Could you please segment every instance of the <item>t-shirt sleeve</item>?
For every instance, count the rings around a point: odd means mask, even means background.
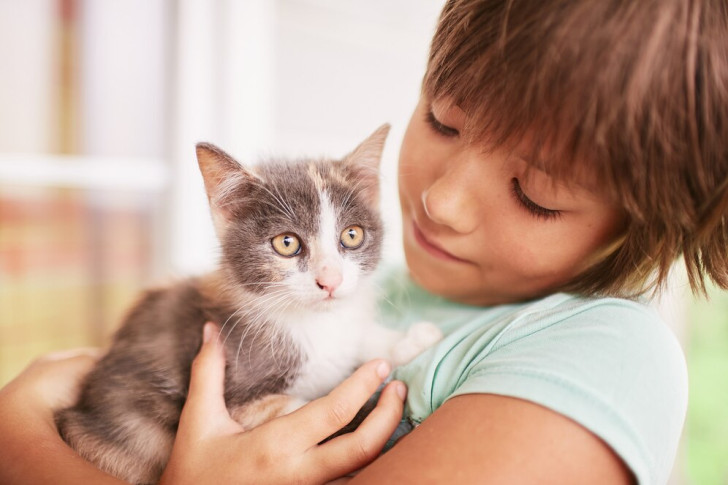
[[[632,471],[640,484],[661,484],[667,482],[677,449],[687,406],[687,372],[682,350],[673,335],[652,310],[636,303],[622,300],[605,300],[544,324],[544,315],[529,315],[515,322],[502,332],[497,343],[479,354],[456,389],[448,397],[472,393],[489,393],[516,397],[540,404],[574,420],[605,441],[623,460]]]

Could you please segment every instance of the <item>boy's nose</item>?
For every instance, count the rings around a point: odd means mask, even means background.
[[[421,199],[425,213],[435,223],[449,227],[459,233],[466,234],[475,230],[478,222],[478,202],[473,192],[474,188],[473,181],[468,181],[466,174],[460,173],[455,169],[441,176],[422,193]]]

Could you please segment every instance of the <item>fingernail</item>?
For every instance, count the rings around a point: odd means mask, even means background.
[[[390,371],[390,367],[388,362],[384,361],[383,361],[378,365],[377,369],[377,373],[379,377],[383,379],[387,377],[389,375]]]
[[[395,390],[400,399],[403,400],[405,399],[407,394],[407,390],[406,386],[403,382],[399,381],[395,381],[394,386],[395,386]]]
[[[214,324],[210,322],[206,322],[203,328],[203,343],[207,343],[211,341],[213,337],[214,333]]]

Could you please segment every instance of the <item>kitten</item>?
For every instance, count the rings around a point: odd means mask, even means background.
[[[378,212],[378,167],[389,126],[383,125],[341,161],[303,160],[285,163],[276,161],[245,169],[223,151],[209,144],[198,144],[197,155],[222,251],[220,266],[214,273],[180,282],[171,287],[147,292],[132,310],[115,336],[111,348],[84,381],[78,403],[57,413],[55,419],[62,437],[85,458],[109,473],[133,483],[156,483],[168,460],[186,393],[191,363],[200,347],[202,326],[207,321],[219,322],[227,360],[225,399],[232,416],[248,429],[327,393],[364,361],[381,356],[401,365],[442,337],[439,329],[428,323],[416,324],[405,334],[377,326],[371,275],[381,257],[382,225]]]

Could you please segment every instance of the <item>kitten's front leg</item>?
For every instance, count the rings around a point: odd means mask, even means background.
[[[385,358],[394,366],[399,366],[407,363],[422,352],[442,339],[443,335],[439,328],[429,322],[419,322],[409,327],[406,332],[390,329],[381,325],[375,324],[369,327],[364,335],[361,351],[362,362],[377,358]]]
[[[418,322],[409,327],[403,338],[396,344],[392,350],[392,364],[396,366],[402,365],[408,363],[418,355],[438,342],[443,338],[443,334],[441,330],[431,322]]]

